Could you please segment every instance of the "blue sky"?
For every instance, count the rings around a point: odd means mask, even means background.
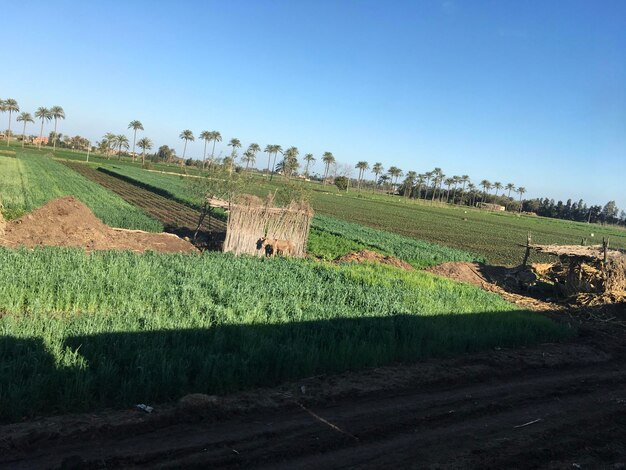
[[[3,36],[11,54],[3,54],[4,72],[0,74],[0,98],[16,98],[22,109],[33,112],[38,106],[62,105],[68,115],[59,132],[83,135],[95,141],[107,132],[124,133],[130,120],[139,119],[156,145],[169,144],[182,153],[180,130],[219,130],[225,140],[216,150],[228,153],[225,143],[234,136],[246,146],[252,142],[298,146],[302,154],[332,151],[339,162],[354,165],[359,159],[423,173],[440,166],[448,176],[468,174],[475,183],[485,179],[527,187],[527,197],[584,198],[587,202],[602,203],[614,198],[626,210],[623,182],[626,171],[626,2],[620,1],[371,1],[117,1],[97,2],[24,0],[3,5]],[[188,147],[188,156],[202,157],[202,144],[198,141]],[[260,154],[257,164],[263,167],[265,156]]]

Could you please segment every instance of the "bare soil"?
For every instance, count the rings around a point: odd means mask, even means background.
[[[365,249],[360,251],[349,253],[336,260],[338,262],[355,262],[359,263],[368,262],[379,263],[396,267],[407,270],[413,270],[413,267],[408,263],[392,256],[388,256],[369,250]]]
[[[45,205],[22,217],[7,223],[4,230],[4,234],[0,239],[0,245],[9,247],[66,246],[84,247],[87,251],[102,250],[131,250],[137,252],[151,251],[162,252],[197,252],[196,248],[190,243],[173,234],[161,233],[152,233],[135,230],[128,230],[111,228],[100,221],[89,208],[74,197],[69,196],[52,200]]]

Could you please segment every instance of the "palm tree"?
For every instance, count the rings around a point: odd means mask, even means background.
[[[475,205],[475,199],[476,191],[475,193],[476,187],[472,182],[468,183],[467,187],[471,197],[470,198],[470,205],[473,206]]]
[[[436,167],[432,172],[433,182],[433,192],[431,202],[434,202],[437,187],[438,187],[440,181],[443,181],[443,177],[446,175],[443,175],[441,168]]]
[[[493,187],[494,187],[496,191],[495,192],[495,197],[497,197],[498,193],[499,190],[502,189],[503,186],[501,182],[494,182]]]
[[[248,148],[243,154],[241,158],[244,163],[245,161],[246,165],[246,172],[248,171],[249,165],[255,161],[255,156],[253,152]]]
[[[454,178],[446,178],[444,182],[444,183],[447,187],[446,199],[446,203],[450,202],[449,201],[449,199],[451,187],[454,183],[455,182]]]
[[[369,165],[368,162],[364,161],[360,161],[356,164],[355,168],[359,169],[358,182],[358,190],[360,191],[361,186],[361,182],[365,171],[369,169]]]
[[[152,149],[153,145],[151,140],[146,137],[142,137],[137,143],[137,144],[142,150],[142,165],[145,165],[145,151],[148,150]]]
[[[214,161],[214,154],[215,146],[216,142],[220,142],[222,141],[222,137],[219,131],[211,131],[210,134],[210,140],[214,142],[213,143],[211,155],[211,163],[215,162]]]
[[[484,194],[483,201],[484,203],[487,197],[487,191],[491,189],[492,185],[488,180],[482,180],[479,184],[482,188],[483,186]]]
[[[53,148],[53,152],[54,152],[56,148],[57,134],[57,124],[59,119],[65,119],[65,114],[63,108],[60,106],[51,106],[50,111],[54,120],[54,133]]]
[[[462,175],[460,179],[461,183],[463,184],[462,189],[460,204],[464,203],[463,202],[465,191],[466,183],[467,185],[470,181],[470,179],[468,175]]]
[[[519,187],[516,191],[520,196],[520,206],[519,211],[521,214],[522,210],[522,196],[526,191],[527,190],[523,187]]]
[[[25,140],[25,132],[27,123],[34,123],[34,121],[30,113],[24,112],[23,112],[17,117],[16,121],[21,122],[23,122],[22,146],[22,148],[24,148]]]
[[[11,132],[11,128],[12,112],[19,112],[19,106],[16,100],[12,99],[8,99],[2,102],[2,112],[9,112],[8,128],[7,139],[7,146],[9,146]]]
[[[390,180],[390,177],[386,174],[382,174],[380,178],[380,180],[382,183],[383,191],[385,191],[385,187],[386,183]]]
[[[107,159],[110,159],[111,154],[116,141],[116,135],[110,132],[109,132],[107,133],[106,133],[103,139],[106,142],[107,146]]]
[[[511,193],[514,189],[515,191],[515,185],[512,183],[508,183],[505,188],[507,191],[508,189],[508,196],[510,199],[511,195]]]
[[[271,150],[269,154],[273,154],[274,157],[272,163],[272,170],[270,174],[270,181],[272,181],[274,173],[277,171],[276,162],[277,154],[279,153],[283,154],[283,150],[281,145],[273,144],[275,145],[269,145],[267,146],[265,151],[267,151],[268,146]],[[269,170],[269,155],[268,157],[268,172]]]
[[[389,168],[387,172],[391,178],[392,182],[392,188],[395,193],[398,178],[403,174],[401,169],[397,167],[393,166]],[[395,182],[394,180],[395,177]]]
[[[406,175],[404,182],[405,191],[404,192],[405,197],[410,198],[416,178],[417,178],[417,173],[414,171],[409,171]]]
[[[430,180],[433,178],[434,174],[435,173],[431,171],[425,173],[426,183],[425,181],[425,186],[424,201],[425,199],[426,201],[428,188],[430,184]]]
[[[305,171],[304,173],[307,178],[309,177],[309,173],[308,172],[310,163],[316,161],[315,157],[310,153],[306,154],[305,155],[303,158],[306,162]]]
[[[193,141],[196,139],[195,138],[192,131],[188,129],[184,130],[180,133],[179,138],[185,141],[184,146],[183,154],[181,160],[181,167],[184,165],[185,161],[186,149],[188,141]]]
[[[418,174],[417,177],[416,181],[417,189],[417,195],[416,199],[420,199],[421,195],[421,189],[424,184],[426,180],[426,175],[424,174]]]
[[[38,145],[38,149],[42,148],[41,147],[41,142],[43,138],[43,130],[44,122],[52,120],[52,115],[51,111],[47,108],[43,107],[39,107],[35,113],[36,117],[41,120],[41,127],[39,140]]]
[[[136,138],[137,130],[144,130],[144,128],[142,124],[139,120],[134,120],[129,123],[128,128],[129,129],[133,128],[132,129],[134,130],[133,143],[132,151],[133,157],[132,156],[133,162],[135,159],[135,152]]]
[[[335,158],[331,152],[325,152],[322,157],[322,159],[325,165],[325,171],[324,175],[323,184],[326,184],[326,179],[327,179],[330,167],[331,164],[335,163]]]
[[[206,159],[206,152],[207,144],[211,139],[211,132],[209,131],[202,131],[199,135],[199,139],[204,140],[203,165],[202,163],[202,165],[203,169],[205,167]]]
[[[261,147],[256,143],[251,143],[248,148],[248,151],[251,152],[252,156],[251,162],[254,164],[256,160],[256,155],[261,149]]]
[[[372,170],[373,174],[374,172],[375,178],[375,186],[379,185],[378,184],[378,175],[383,173],[384,172],[384,168],[382,164],[383,163],[377,162],[373,165]]]
[[[122,153],[122,149],[126,149],[126,151],[129,147],[129,141],[126,135],[117,135],[114,140],[116,144],[118,147],[118,160],[122,159],[121,158]]]
[[[241,143],[239,139],[235,138],[232,138],[227,145],[232,147],[231,159],[230,164],[230,172],[232,175],[233,168],[233,164],[236,157],[236,149],[241,147]]]
[[[454,182],[454,190],[452,198],[452,203],[454,204],[456,200],[456,194],[458,185],[461,181],[461,177],[459,176],[453,176],[452,178]]]
[[[299,166],[297,159],[299,152],[298,148],[293,146],[289,148],[284,152],[283,167],[283,171],[288,179]]]

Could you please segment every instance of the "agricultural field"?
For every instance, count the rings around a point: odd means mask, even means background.
[[[599,244],[603,237],[609,237],[612,247],[626,248],[626,231],[618,228],[538,217],[520,216],[516,214],[487,212],[465,207],[434,205],[420,201],[365,192],[339,193],[336,188],[315,183],[299,183],[309,190],[311,203],[318,214],[398,234],[416,240],[421,240],[477,254],[493,264],[514,265],[521,263],[523,249],[517,246],[526,242],[527,235],[531,231],[533,242],[541,244],[579,244],[584,237],[591,244],[595,239]],[[160,188],[180,200],[190,200],[185,177],[152,172],[120,165],[110,170],[153,187]],[[259,196],[263,196],[285,185],[283,177],[275,177],[272,183],[257,174],[250,177],[246,190]],[[317,216],[314,227],[324,223]]]
[[[80,249],[49,248],[30,250],[0,249],[0,336],[0,418],[5,421],[35,414],[129,406],[139,402],[164,402],[194,391],[221,394],[244,388],[277,384],[286,380],[314,375],[501,347],[513,347],[568,338],[574,331],[542,316],[523,311],[492,294],[419,271],[407,271],[379,265],[335,265],[305,260],[240,257],[210,252],[200,255],[135,254],[127,252],[97,252],[87,255]]]
[[[16,218],[44,204],[54,198],[67,195],[75,196],[92,209],[96,215],[106,224],[115,227],[159,232],[163,230],[162,224],[119,197],[50,158],[25,152],[18,152],[17,158],[5,157],[0,156],[0,197],[4,207],[3,212],[8,219]]]

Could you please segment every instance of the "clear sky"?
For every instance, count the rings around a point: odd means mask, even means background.
[[[169,144],[182,154],[181,130],[219,130],[225,140],[216,151],[229,152],[225,144],[232,136],[240,139],[245,147],[250,143],[292,145],[319,158],[315,170],[321,171],[320,156],[330,150],[340,163],[353,164],[360,160],[424,172],[440,166],[448,176],[466,174],[476,183],[483,179],[527,187],[526,197],[583,198],[589,203],[603,203],[614,198],[626,210],[626,1],[462,1],[458,0],[366,1],[335,0],[181,1],[24,1],[5,2],[2,8],[3,70],[0,74],[0,98],[16,98],[23,110],[33,112],[39,106],[63,105],[68,117],[58,131],[97,140],[106,132],[124,133],[130,120],[139,119],[156,145]],[[188,156],[202,157],[202,143],[197,141],[188,147]],[[265,156],[260,154],[256,165],[263,167]]]

